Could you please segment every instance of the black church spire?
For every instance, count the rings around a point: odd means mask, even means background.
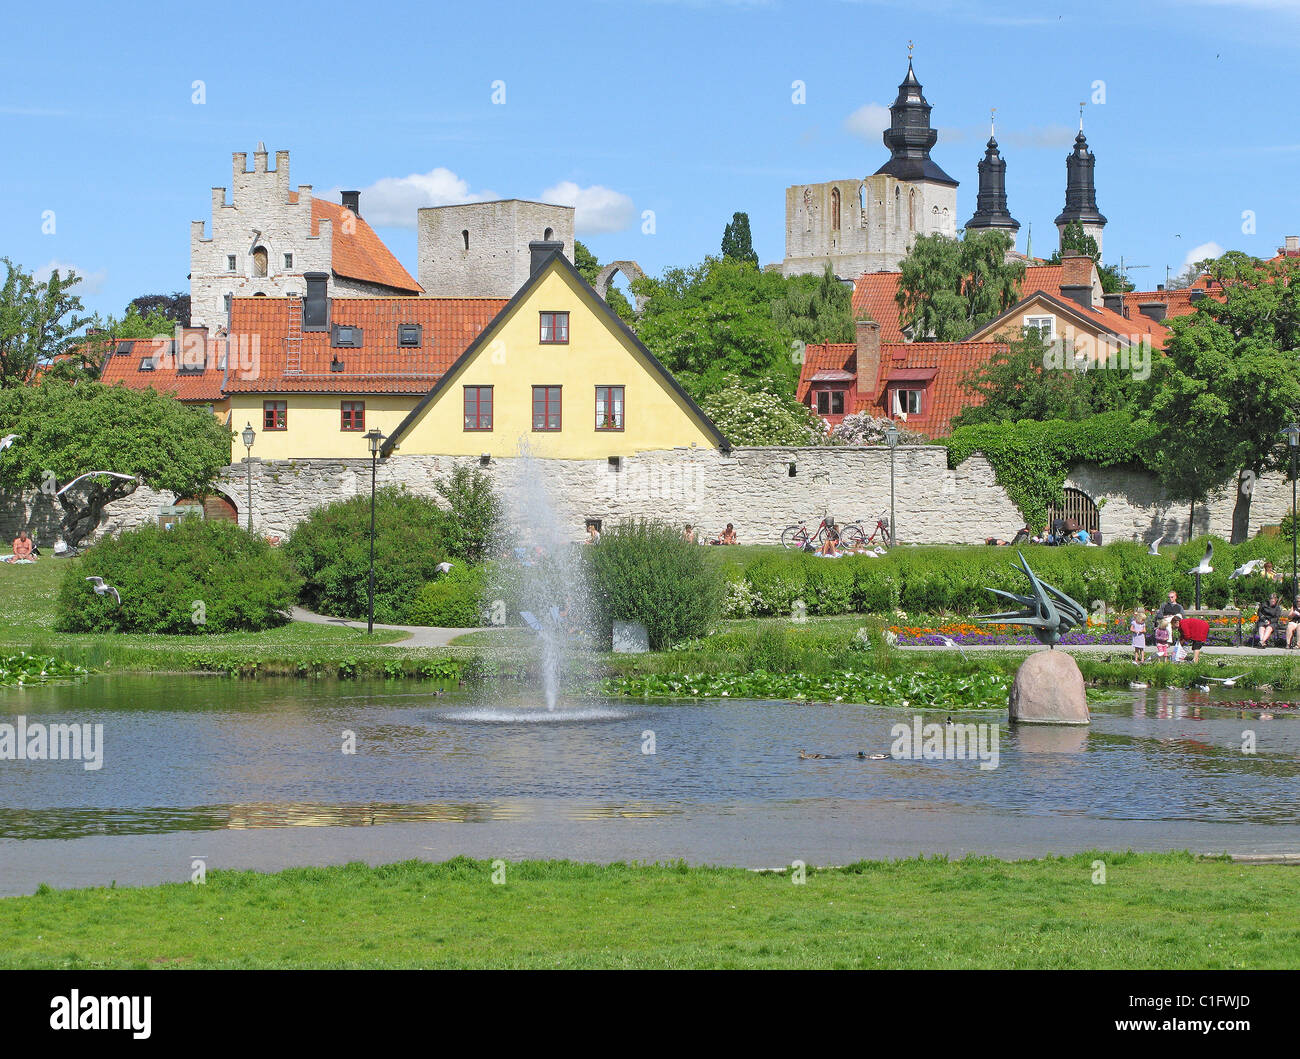
[[[1095,157],[1089,149],[1081,122],[1073,150],[1067,158],[1067,185],[1064,211],[1054,220],[1059,229],[1071,223],[1100,227],[1108,223],[1097,207],[1094,177]]]
[[[1006,163],[1000,155],[997,141],[991,130],[983,160],[978,163],[979,181],[976,212],[966,225],[967,229],[1000,229],[1016,232],[1020,227],[1019,222],[1009,215],[1005,183]]]
[[[931,106],[924,98],[922,87],[914,73],[910,56],[906,77],[900,85],[897,97],[890,109],[892,126],[883,133],[884,144],[891,150],[891,159],[877,171],[877,175],[886,174],[908,182],[927,181],[955,186],[959,184],[930,159],[929,151],[937,141],[937,133],[930,125]]]

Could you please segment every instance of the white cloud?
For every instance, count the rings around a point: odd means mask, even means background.
[[[870,142],[877,142],[880,136],[891,125],[891,116],[888,108],[880,103],[866,103],[857,109],[845,119],[844,128],[850,134]]]
[[[422,207],[489,201],[501,197],[490,191],[472,192],[467,181],[445,167],[437,167],[429,172],[412,174],[405,177],[385,177],[360,190],[360,214],[373,226],[412,228],[417,227],[417,210]],[[340,189],[334,188],[322,193],[322,197],[338,201]]]
[[[60,272],[61,277],[66,278],[70,272],[74,272],[80,277],[80,281],[73,289],[73,293],[79,295],[96,295],[102,292],[108,274],[106,269],[88,272],[70,263],[53,259],[35,270],[32,275],[37,282],[47,283],[56,269]]]
[[[1185,257],[1183,264],[1184,269],[1197,262],[1210,258],[1217,258],[1225,252],[1224,248],[1216,242],[1210,241],[1192,248]]]
[[[635,206],[630,197],[598,184],[583,188],[571,181],[563,181],[543,191],[540,197],[542,201],[554,204],[575,207],[575,233],[582,235],[601,234],[622,231],[630,226],[635,216]]]

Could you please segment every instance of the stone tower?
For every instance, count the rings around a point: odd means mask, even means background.
[[[1014,237],[1020,226],[1018,222],[1009,214],[1005,181],[1006,163],[1001,156],[992,128],[983,160],[978,163],[979,183],[976,212],[966,224],[966,230],[999,229],[1007,231]]]
[[[871,176],[789,187],[786,192],[786,255],[781,267],[784,275],[821,274],[828,262],[837,276],[848,281],[867,271],[896,270],[919,235],[938,233],[956,237],[956,182],[929,157],[938,135],[930,125],[930,109],[909,60],[908,69],[891,109],[891,125],[882,135],[892,157]]]
[[[531,258],[528,244],[532,241],[561,242],[566,258],[573,259],[575,208],[514,199],[506,200],[422,208],[418,210],[418,281],[427,295],[438,297],[512,297],[530,276]]]
[[[1065,208],[1054,222],[1062,239],[1067,225],[1078,222],[1085,234],[1091,236],[1096,242],[1099,256],[1102,250],[1103,229],[1108,220],[1098,210],[1096,202],[1095,175],[1095,157],[1089,149],[1081,122],[1072,152],[1067,157],[1067,182]]]

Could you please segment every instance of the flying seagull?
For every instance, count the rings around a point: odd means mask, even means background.
[[[1205,679],[1209,681],[1214,681],[1221,684],[1226,687],[1234,687],[1237,681],[1246,675],[1244,673],[1229,677],[1206,677]]]
[[[449,562],[443,562],[436,565],[435,569],[440,573],[445,574],[449,572],[453,564]]]
[[[1189,574],[1208,574],[1213,572],[1210,562],[1212,558],[1213,550],[1212,542],[1207,542],[1207,546],[1203,557],[1200,563],[1196,567],[1186,572]]]
[[[60,496],[78,483],[85,479],[100,476],[106,476],[127,481],[134,481],[136,476],[107,471],[93,471],[79,476],[68,483],[55,494]]]
[[[1261,558],[1257,558],[1244,563],[1236,569],[1229,575],[1229,579],[1235,579],[1241,577],[1250,576],[1259,565],[1263,564],[1265,560]]]
[[[84,579],[86,581],[91,583],[96,594],[102,596],[111,594],[119,606],[121,601],[119,592],[115,587],[107,584],[102,577],[96,576],[91,576]]]
[[[0,451],[3,451],[9,448],[17,440],[21,439],[22,435],[12,434],[12,433],[0,438]]]
[[[1147,554],[1152,555],[1159,555],[1159,545],[1163,539],[1163,534],[1150,543]]]
[[[956,649],[962,656],[964,660],[968,660],[962,647],[955,641],[951,638],[945,635],[940,637],[945,647]]]

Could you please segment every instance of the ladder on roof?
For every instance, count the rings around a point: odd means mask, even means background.
[[[285,374],[301,374],[302,342],[302,299],[294,297],[289,299],[289,313],[286,340],[286,357]]]

